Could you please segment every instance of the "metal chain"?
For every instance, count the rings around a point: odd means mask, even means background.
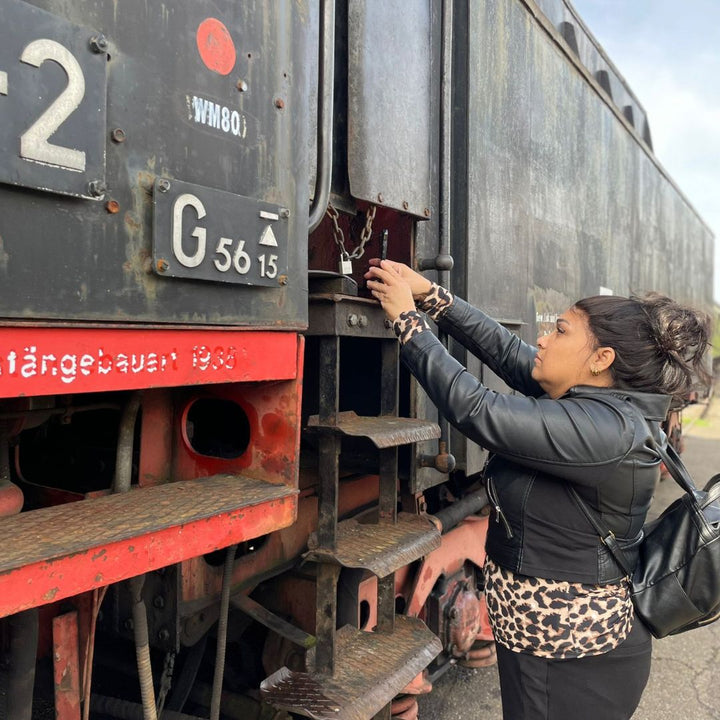
[[[365,225],[360,236],[360,242],[352,252],[348,252],[345,247],[345,239],[343,231],[338,222],[339,214],[336,208],[330,203],[328,203],[327,213],[333,224],[333,238],[340,251],[341,258],[346,259],[359,259],[364,253],[365,247],[372,235],[372,225],[376,215],[377,207],[373,205],[367,212]]]
[[[156,703],[156,711],[158,718],[161,716],[166,697],[172,685],[172,679],[174,667],[175,656],[175,652],[168,652],[165,656],[165,660]]]

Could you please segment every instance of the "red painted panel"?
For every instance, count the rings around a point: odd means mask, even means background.
[[[95,548],[51,561],[43,561],[0,574],[0,618],[28,608],[52,602],[100,587],[263,535],[277,529],[289,526],[295,521],[297,510],[297,494],[284,498],[252,506],[141,536]]]
[[[80,720],[80,682],[78,613],[74,611],[53,618],[53,655],[56,720]]]
[[[0,327],[0,397],[60,394],[250,381],[295,379],[297,373],[297,337],[296,333],[231,330],[209,330],[19,327]]]

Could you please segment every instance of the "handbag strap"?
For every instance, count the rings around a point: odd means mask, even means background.
[[[598,533],[602,542],[610,551],[620,566],[628,575],[632,576],[633,570],[614,533],[597,519],[594,512],[589,508],[571,484],[567,482],[567,487],[576,503],[593,527]],[[655,448],[672,477],[682,489],[694,496],[697,489],[680,457],[673,447],[668,444],[666,449],[656,444]]]
[[[601,524],[579,495],[573,486],[568,482],[566,484],[573,498],[578,506],[599,535],[602,542],[610,551],[619,565],[628,576],[632,576],[633,572],[631,565],[619,544],[615,535],[612,530]]]
[[[669,473],[681,488],[692,495],[694,495],[697,489],[687,469],[683,463],[680,457],[672,445],[668,444],[666,449],[656,444],[655,448],[665,465]]]

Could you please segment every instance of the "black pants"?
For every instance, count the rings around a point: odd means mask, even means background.
[[[614,650],[605,654],[577,659],[553,660],[510,651],[498,644],[497,651],[503,710],[503,720],[628,720],[636,709],[649,676],[651,657],[651,635],[636,617],[631,632],[623,643]]]

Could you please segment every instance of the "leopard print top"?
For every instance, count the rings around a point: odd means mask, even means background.
[[[454,297],[449,291],[432,282],[431,288],[422,299],[416,302],[416,306],[434,320],[438,321],[452,304]],[[401,344],[405,344],[410,338],[419,333],[430,329],[429,325],[421,313],[417,311],[405,311],[396,318],[393,324],[393,329]]]
[[[633,609],[628,580],[619,584],[597,585],[556,581],[519,575],[498,566],[487,557],[484,570],[487,607],[496,642],[511,650],[554,659],[567,659],[602,654],[616,648],[629,634],[633,620]],[[453,294],[433,282],[429,292],[416,303],[417,308],[437,322],[454,302]],[[416,334],[430,330],[429,325],[419,310],[402,312],[392,326],[401,343],[405,343]]]
[[[578,658],[606,653],[615,648],[626,638],[632,628],[633,610],[628,581],[617,584],[597,585],[565,582],[518,575],[496,565],[490,558],[486,558],[484,571],[487,608],[496,641],[510,650],[547,658],[560,659]]]

